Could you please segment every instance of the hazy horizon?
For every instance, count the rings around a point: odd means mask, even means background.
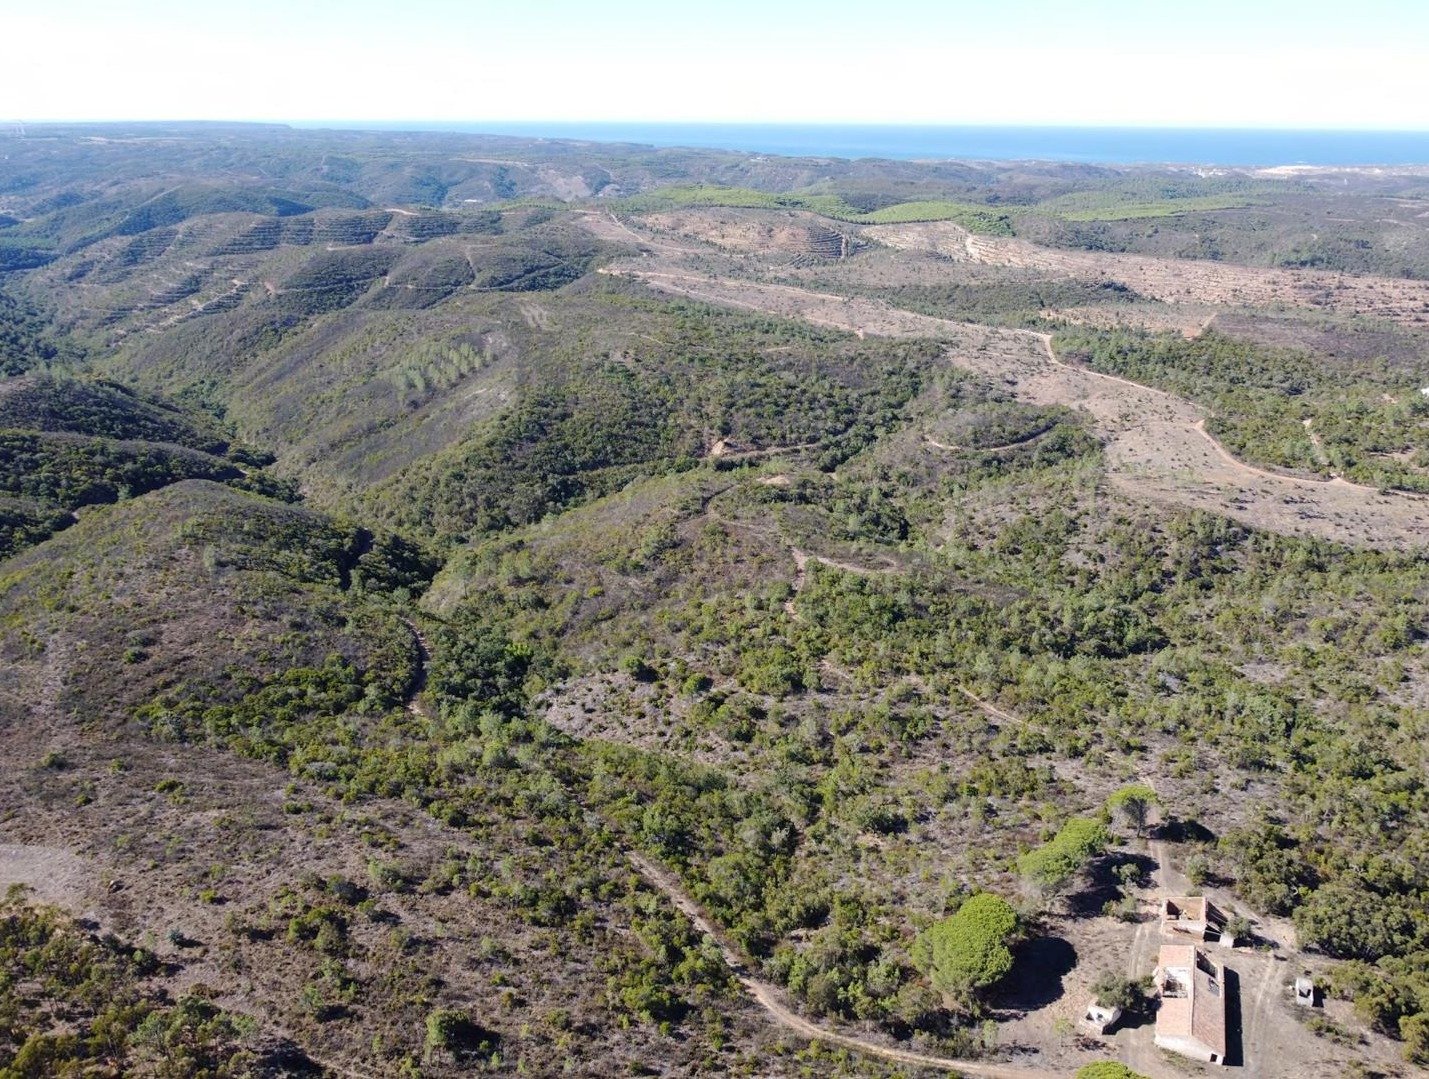
[[[22,126],[164,125],[168,124],[282,126],[305,130],[323,129],[383,132],[422,131],[482,134],[485,127],[500,135],[519,127],[590,126],[614,127],[637,126],[646,127],[769,128],[929,130],[962,129],[1016,130],[1283,133],[1366,135],[1429,135],[1429,121],[1420,127],[1361,126],[1170,123],[1145,123],[931,122],[816,120],[726,120],[556,117],[544,118],[488,119],[409,117],[385,118],[302,116],[269,117],[257,116],[186,116],[154,114],[107,117],[0,115],[0,123]]]
[[[1429,130],[1429,8],[1405,0],[1364,0],[1348,20],[1336,5],[1272,0],[1252,5],[1212,0],[1194,11],[1098,0],[1072,6],[1037,0],[950,6],[911,0],[870,13],[844,0],[768,4],[730,0],[715,14],[637,0],[615,13],[567,0],[521,9],[490,9],[449,0],[416,0],[396,12],[371,0],[293,5],[257,0],[240,11],[150,0],[118,8],[92,0],[62,0],[6,19],[11,41],[62,42],[66,77],[55,79],[52,49],[16,48],[0,75],[0,108],[28,122],[157,118],[224,120],[408,122],[415,116],[453,123],[475,114],[507,121],[557,121],[582,112],[581,122],[813,123],[1388,130]]]
[[[58,121],[58,126],[137,128],[241,127],[276,128],[295,131],[413,135],[461,135],[652,147],[658,149],[728,152],[810,159],[885,160],[1037,161],[1108,165],[1158,165],[1207,168],[1346,167],[1408,168],[1429,166],[1429,131],[1422,131],[1050,125],[961,125],[706,123],[615,121],[426,121],[418,120],[194,121]]]

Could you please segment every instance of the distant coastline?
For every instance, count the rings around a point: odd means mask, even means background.
[[[800,157],[1061,161],[1094,164],[1176,164],[1215,167],[1429,165],[1429,131],[1345,131],[1164,128],[868,125],[567,122],[312,122],[294,126],[394,131],[455,132],[726,150]]]

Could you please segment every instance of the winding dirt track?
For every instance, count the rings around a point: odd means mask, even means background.
[[[1108,479],[1117,490],[1136,499],[1225,515],[1251,526],[1290,535],[1310,535],[1354,546],[1389,549],[1419,549],[1429,542],[1429,498],[1386,492],[1345,481],[1287,475],[1241,463],[1203,429],[1206,417],[1198,407],[1167,392],[1066,363],[1054,355],[1049,334],[963,323],[914,313],[874,300],[823,293],[792,286],[702,273],[664,255],[618,261],[601,272],[638,279],[658,291],[864,335],[933,338],[949,343],[948,359],[959,367],[1005,385],[1017,399],[1035,404],[1072,406],[1087,413],[1105,442]]]
[[[805,1038],[843,1047],[861,1053],[903,1064],[988,1079],[1058,1079],[1058,1073],[940,1057],[899,1049],[828,1030],[809,1021],[790,1009],[777,988],[751,974],[734,948],[671,874],[640,854],[627,850],[628,860],[644,880],[661,893],[688,918],[695,928],[715,942],[723,958],[749,996],[777,1023]]]
[[[1042,438],[1050,428],[1048,428],[1012,441],[990,446],[960,446],[943,443],[926,434],[922,436],[925,443],[938,449],[953,452],[965,452],[994,453],[1030,444]]]

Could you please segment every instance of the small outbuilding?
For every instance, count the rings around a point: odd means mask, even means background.
[[[1225,1063],[1227,1048],[1227,1005],[1224,967],[1194,945],[1168,945],[1161,946],[1154,982],[1160,999],[1156,1017],[1154,1044],[1193,1060],[1220,1065]]]
[[[1305,1007],[1314,1007],[1318,1004],[1316,987],[1313,979],[1308,976],[1296,977],[1294,984],[1295,1000],[1298,1005]]]
[[[1227,931],[1227,917],[1205,897],[1169,897],[1162,900],[1161,911],[1161,928],[1163,936],[1233,946],[1236,940]]]
[[[1123,1012],[1122,1008],[1114,1005],[1109,1007],[1100,1004],[1093,999],[1087,1006],[1078,1022],[1078,1027],[1082,1032],[1095,1036],[1102,1036],[1112,1029],[1122,1016]]]

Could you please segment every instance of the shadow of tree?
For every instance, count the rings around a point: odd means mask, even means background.
[[[998,1009],[1022,1012],[1038,1010],[1059,1000],[1065,993],[1063,979],[1077,964],[1077,952],[1070,942],[1062,937],[1036,937],[1016,947],[1013,971],[1000,987],[991,1002]]]
[[[1138,884],[1145,883],[1157,866],[1157,862],[1147,855],[1124,852],[1119,852],[1093,861],[1083,875],[1084,887],[1066,897],[1066,906],[1069,914],[1076,919],[1100,916],[1107,904],[1120,901],[1124,896],[1123,866],[1131,866],[1135,874],[1132,880]]]
[[[1124,1013],[1115,1026],[1114,1030],[1134,1030],[1153,1022],[1155,1014],[1156,1002],[1148,1001],[1145,1005]]]
[[[1151,839],[1174,843],[1215,843],[1216,835],[1203,825],[1196,821],[1172,817],[1151,827],[1148,833]]]
[[[259,1062],[261,1066],[278,1075],[300,1077],[312,1076],[319,1077],[326,1074],[326,1070],[310,1058],[302,1048],[290,1041],[284,1040],[263,1054]]]

